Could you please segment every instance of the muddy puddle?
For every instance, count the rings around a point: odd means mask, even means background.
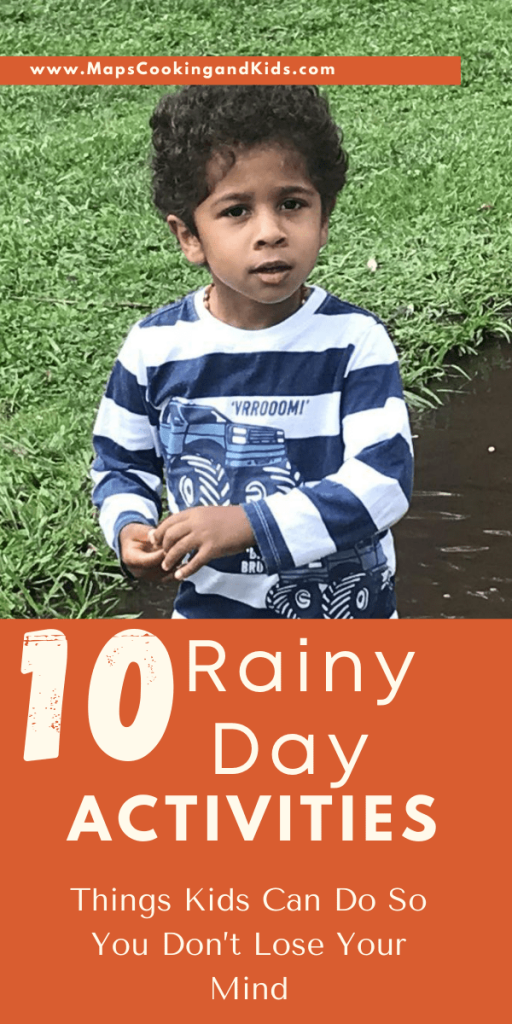
[[[512,618],[512,345],[493,343],[460,364],[470,379],[457,375],[442,385],[443,406],[412,415],[416,459],[415,489],[410,514],[394,529],[398,559],[397,587],[399,614],[403,618]],[[117,613],[164,619],[171,614],[174,588],[138,583],[123,599]]]
[[[462,361],[462,368],[470,375],[470,380],[452,380],[448,386],[457,389],[446,397],[441,407],[412,416],[416,463],[414,498],[409,514],[395,529],[398,558],[397,587],[400,617],[512,618],[512,344],[487,345],[478,355]]]

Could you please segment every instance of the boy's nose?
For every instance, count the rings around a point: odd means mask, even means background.
[[[275,246],[283,244],[286,240],[286,235],[283,229],[283,225],[279,217],[276,213],[268,211],[263,211],[257,219],[254,240],[254,244],[256,248],[261,248],[268,245]]]

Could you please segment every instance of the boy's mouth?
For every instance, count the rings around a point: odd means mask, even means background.
[[[250,273],[261,275],[278,275],[290,270],[291,266],[283,261],[270,261],[261,264],[258,266],[251,269]]]

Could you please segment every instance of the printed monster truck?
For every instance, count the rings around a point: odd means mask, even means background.
[[[288,458],[283,430],[266,426],[234,423],[213,407],[172,398],[164,411],[159,429],[166,465],[168,484],[180,510],[199,505],[225,505],[258,500],[278,491],[285,493],[302,482],[301,473],[293,468]],[[387,563],[380,542],[376,540],[298,568],[283,572],[267,594],[266,605],[278,616],[288,618],[329,618],[388,617],[392,610],[393,588]]]
[[[388,618],[394,610],[394,595],[391,574],[380,541],[375,540],[356,545],[354,549],[336,553],[317,562],[283,572],[267,594],[266,606],[278,615],[290,619],[309,618],[340,619],[378,617]]]
[[[287,453],[284,433],[281,429],[265,426],[236,424],[212,407],[172,398],[164,411],[160,427],[160,435],[165,456],[168,484],[180,510],[199,505],[229,505],[258,500],[278,491],[285,492],[301,483],[301,474],[291,466]]]

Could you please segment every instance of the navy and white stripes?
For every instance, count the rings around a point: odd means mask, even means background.
[[[240,503],[248,513],[258,545],[254,550],[200,569],[180,591],[175,608],[187,616],[208,617],[219,614],[219,600],[224,615],[311,617],[354,614],[385,616],[395,611],[390,597],[395,559],[389,529],[407,510],[412,484],[412,449],[396,354],[382,324],[371,315],[314,287],[302,308],[284,322],[260,332],[236,329],[213,318],[203,306],[202,290],[146,318],[132,329],[117,360],[95,426],[94,498],[107,541],[116,550],[120,527],[131,521],[156,523],[160,515],[162,480],[165,475],[171,512],[195,504]],[[357,551],[367,543],[378,549],[372,570]],[[356,579],[348,605],[339,600],[342,579]]]

